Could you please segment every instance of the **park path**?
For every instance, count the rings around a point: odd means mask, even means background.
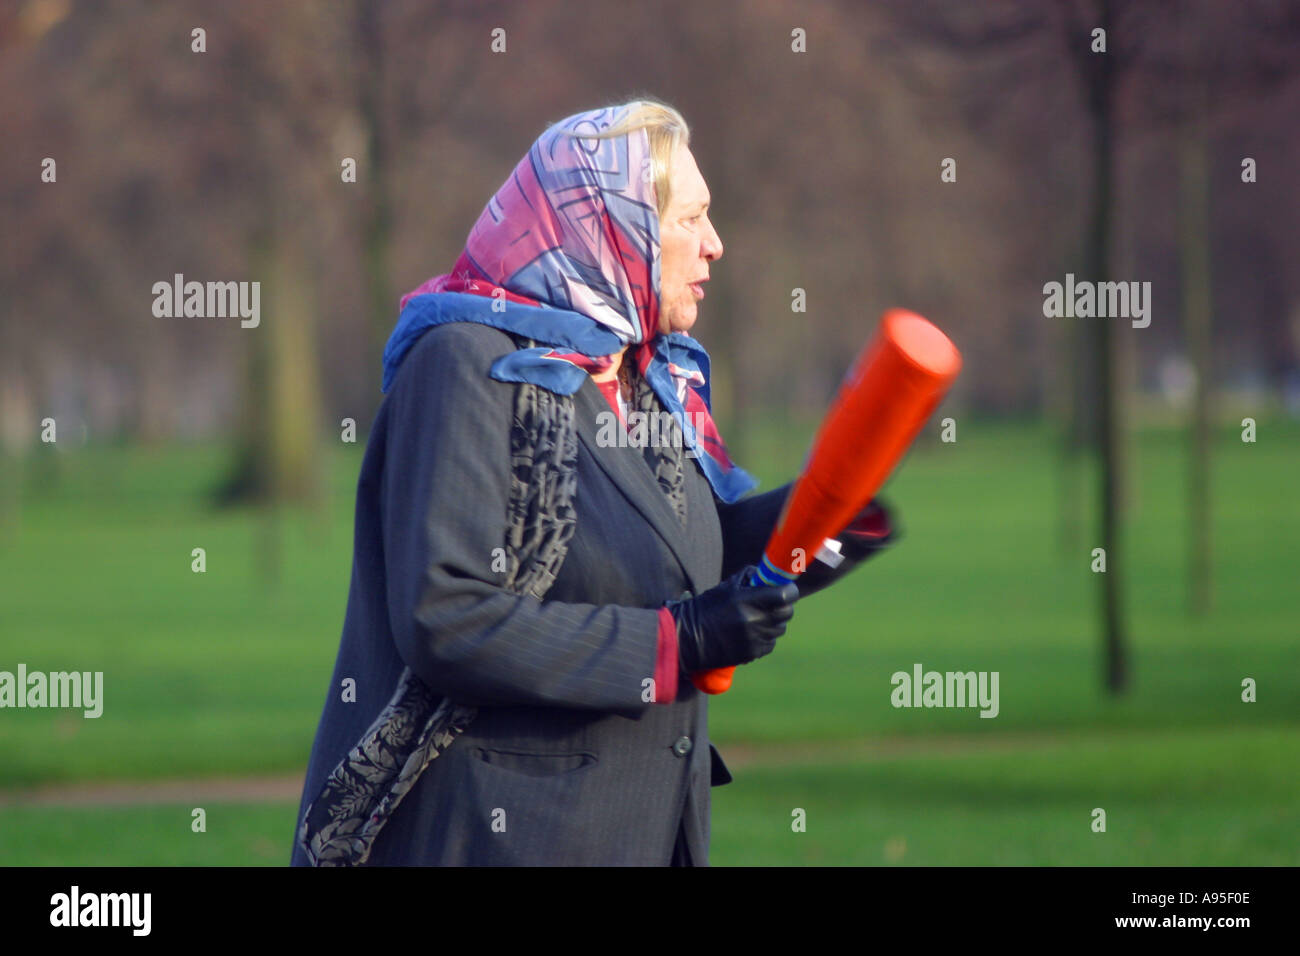
[[[93,781],[0,791],[0,809],[15,807],[100,807],[151,804],[295,802],[301,797],[302,774],[143,781]],[[1061,734],[1026,733],[982,737],[967,735],[901,736],[860,741],[759,744],[732,743],[718,747],[731,770],[754,768],[825,764],[847,761],[857,764],[918,756],[1004,753],[1058,747],[1066,740]]]

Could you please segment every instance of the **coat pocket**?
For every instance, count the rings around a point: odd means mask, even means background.
[[[475,747],[474,754],[478,760],[496,768],[532,777],[551,777],[574,773],[595,765],[598,761],[597,756],[590,752],[541,753],[525,751],[500,750],[481,747]]]

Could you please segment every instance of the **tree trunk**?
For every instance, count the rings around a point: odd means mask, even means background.
[[[1115,318],[1092,318],[1091,325],[1098,400],[1097,440],[1100,456],[1099,485],[1100,545],[1106,552],[1106,572],[1099,574],[1100,615],[1103,627],[1105,686],[1114,695],[1126,689],[1129,677],[1123,616],[1121,578],[1124,567],[1122,550],[1120,502],[1123,467],[1122,367],[1118,354]],[[1094,132],[1093,150],[1094,188],[1087,243],[1088,279],[1096,282],[1109,281],[1112,250],[1110,231],[1114,198],[1113,181],[1114,153],[1114,79],[1111,53],[1104,53],[1090,61],[1089,106]],[[1113,22],[1110,0],[1101,0],[1099,24],[1110,35]]]
[[[1088,406],[1083,393],[1083,369],[1086,343],[1077,322],[1057,325],[1055,332],[1058,374],[1054,375],[1048,394],[1057,429],[1058,457],[1057,504],[1058,528],[1058,546],[1062,555],[1076,559],[1083,542],[1081,513],[1083,502],[1081,484],[1083,449],[1088,446]]]
[[[311,284],[300,251],[289,247],[269,230],[252,241],[251,272],[262,283],[261,316],[258,327],[237,330],[240,335],[249,336],[244,389],[234,465],[231,476],[216,494],[220,503],[300,501],[318,505],[322,485],[319,472],[321,412]]]
[[[396,318],[396,302],[391,299],[390,276],[393,213],[388,171],[389,149],[383,97],[385,55],[381,23],[381,4],[372,0],[360,0],[357,21],[358,60],[361,66],[359,81],[359,115],[366,134],[367,154],[364,164],[358,171],[358,178],[367,198],[363,236],[363,260],[367,317],[369,370],[376,378],[381,367],[383,350]],[[357,420],[369,421],[375,409],[369,407]],[[378,402],[378,390],[368,393]]]
[[[1204,128],[1195,116],[1184,127],[1181,144],[1180,211],[1180,249],[1185,337],[1189,356],[1195,372],[1195,381],[1188,460],[1188,561],[1188,610],[1191,615],[1204,615],[1213,604],[1210,479],[1210,413],[1212,314],[1208,165]]]

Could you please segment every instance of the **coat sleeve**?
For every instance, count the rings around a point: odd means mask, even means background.
[[[746,566],[758,565],[793,483],[788,484],[764,493],[752,495],[730,505],[715,498],[723,542],[723,567],[721,576],[724,581]]]
[[[723,576],[724,580],[747,565],[758,564],[794,483],[790,482],[776,489],[728,505],[715,498],[724,543]],[[897,533],[891,511],[880,499],[873,498],[854,520],[837,536],[848,555],[859,561],[897,539]],[[804,578],[805,587],[818,589],[835,576],[827,565],[817,561],[810,562]]]
[[[426,332],[407,355],[390,391],[380,507],[390,625],[399,654],[412,671],[433,690],[466,705],[546,705],[638,714],[650,705],[643,699],[644,680],[655,676],[662,621],[658,609],[545,601],[504,590],[501,568],[511,482],[510,437],[514,386],[489,378],[491,361],[514,346],[498,331],[472,323],[450,323]]]

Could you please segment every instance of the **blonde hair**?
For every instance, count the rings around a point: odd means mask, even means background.
[[[608,139],[645,129],[648,137],[653,180],[655,185],[657,210],[661,220],[665,214],[671,198],[670,170],[673,153],[678,146],[689,146],[690,129],[680,112],[671,106],[650,98],[641,98],[610,108],[627,111],[626,115],[616,123],[597,135],[569,132],[567,134],[587,139]]]

